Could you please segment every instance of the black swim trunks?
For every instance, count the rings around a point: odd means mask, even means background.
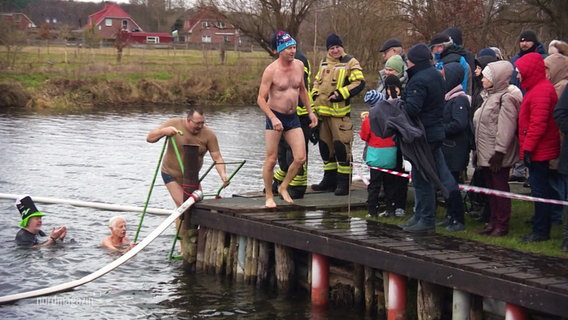
[[[298,116],[297,113],[289,114],[283,114],[272,110],[276,117],[281,121],[284,131],[288,131],[292,129],[298,128],[302,127]],[[271,120],[267,117],[266,118],[266,130],[275,130],[273,129]]]

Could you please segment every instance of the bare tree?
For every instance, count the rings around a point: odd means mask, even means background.
[[[231,23],[239,28],[242,33],[250,37],[270,54],[273,54],[270,45],[270,37],[273,32],[280,29],[285,30],[293,36],[291,37],[297,37],[300,27],[314,4],[319,0],[211,0],[210,3],[218,12],[224,14]]]
[[[27,38],[26,32],[19,30],[9,23],[7,19],[0,19],[0,30],[3,30],[0,33],[0,45],[5,47],[5,51],[0,57],[0,69],[13,69],[15,66],[17,58],[22,50]]]
[[[128,31],[123,29],[120,25],[116,31],[114,35],[115,39],[114,40],[114,47],[116,48],[117,52],[117,63],[120,64],[122,59],[122,57],[123,49],[129,45],[129,38],[130,36]]]

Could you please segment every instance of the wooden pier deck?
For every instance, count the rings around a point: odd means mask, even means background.
[[[350,196],[337,197],[330,193],[310,193],[292,205],[286,205],[279,199],[277,208],[273,210],[264,208],[264,197],[237,197],[203,201],[195,205],[191,212],[191,223],[223,231],[351,262],[470,293],[478,296],[492,298],[532,310],[563,317],[568,313],[568,259],[531,254],[438,234],[417,235],[408,233],[393,226],[346,215],[349,200],[351,209],[365,208],[366,190],[353,190]]]

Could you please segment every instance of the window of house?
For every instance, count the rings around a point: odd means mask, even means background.
[[[225,27],[225,22],[221,21],[218,21],[217,23],[217,27],[221,29],[224,29]]]
[[[107,19],[109,18],[105,19],[105,26],[107,27],[111,27],[112,25],[112,19]]]
[[[229,41],[229,36],[223,36],[223,39],[224,43],[228,43]]]
[[[155,36],[147,36],[146,39],[146,43],[150,43],[157,44],[159,43],[159,37]]]
[[[126,20],[122,20],[122,28],[123,30],[127,30],[128,28],[128,21]]]
[[[19,15],[15,15],[15,22],[19,24],[21,21],[21,16]]]
[[[211,36],[207,35],[202,35],[202,42],[205,43],[211,43]]]
[[[202,23],[202,27],[207,29],[210,28],[210,23],[207,21],[203,21]]]

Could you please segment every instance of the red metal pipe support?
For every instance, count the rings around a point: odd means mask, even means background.
[[[329,263],[328,258],[322,255],[316,253],[312,253],[312,267],[311,284],[312,288],[311,292],[312,304],[314,306],[326,306],[328,303],[329,279]]]
[[[520,306],[508,303],[506,305],[505,320],[524,320],[528,319],[528,314],[526,309]]]
[[[395,320],[406,319],[407,291],[407,278],[403,276],[393,273],[389,273],[388,281],[387,314],[387,320]]]

